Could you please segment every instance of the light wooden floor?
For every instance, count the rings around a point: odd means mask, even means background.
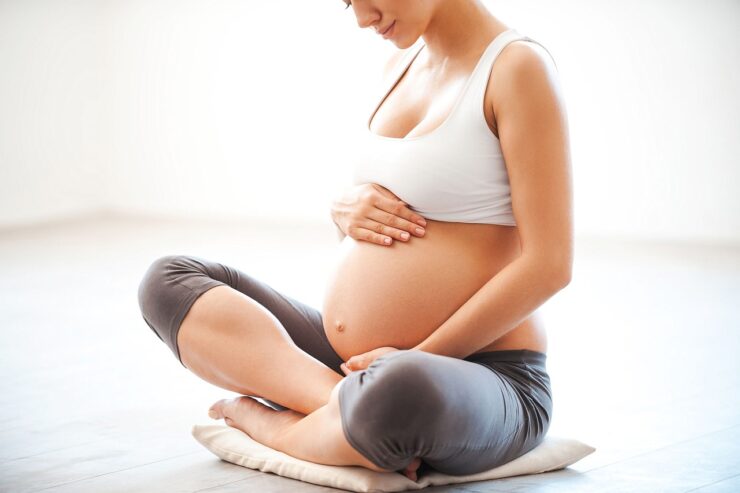
[[[225,463],[200,446],[189,433],[192,423],[211,423],[205,411],[217,399],[236,395],[202,381],[182,367],[140,318],[136,296],[138,283],[152,259],[164,254],[187,253],[229,263],[318,308],[338,241],[329,225],[275,226],[222,222],[192,223],[109,216],[0,232],[0,491],[101,492],[125,491],[210,492],[337,491]],[[550,433],[577,438],[596,447],[598,451],[567,469],[545,474],[429,489],[425,491],[512,492],[740,492],[740,248],[689,247],[578,238],[573,282],[541,308],[549,329],[548,367],[553,385],[555,410]]]

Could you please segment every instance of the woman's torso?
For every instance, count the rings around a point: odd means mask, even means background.
[[[396,241],[389,247],[345,237],[340,245],[338,261],[326,287],[322,311],[325,332],[335,351],[344,359],[385,345],[407,350],[423,341],[499,271],[521,254],[517,227],[509,225],[440,221],[427,218],[426,234],[421,238],[412,235],[408,242]],[[465,84],[479,57],[474,56],[444,74],[433,75],[420,64],[409,68],[386,95],[371,118],[371,131],[378,138],[430,135],[447,119],[461,87]],[[546,332],[540,317],[535,312],[501,337],[475,352],[515,349],[527,349],[547,353]],[[487,84],[482,109],[493,140],[498,137],[491,105],[495,85]],[[419,87],[435,87],[426,97],[419,97]],[[494,81],[496,69],[489,78]]]
[[[424,238],[413,237],[407,242],[396,241],[389,247],[345,237],[339,247],[339,258],[326,289],[322,311],[325,332],[334,350],[344,359],[383,346],[407,349],[415,346],[424,340],[499,271],[520,254],[517,228],[483,224],[470,224],[428,220]],[[544,326],[535,312],[512,330],[477,352],[511,349],[529,349],[546,353],[547,344]]]

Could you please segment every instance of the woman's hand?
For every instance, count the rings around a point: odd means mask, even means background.
[[[375,183],[364,183],[352,187],[339,198],[332,203],[331,217],[342,232],[356,240],[362,240],[386,246],[391,244],[393,238],[403,241],[408,241],[410,237],[409,233],[419,237],[423,236],[425,232],[423,228],[426,224],[425,219],[420,215],[410,210],[405,202],[387,189]]]
[[[348,375],[353,371],[357,371],[365,369],[377,358],[387,353],[401,350],[394,347],[380,347],[365,353],[353,356],[347,360],[347,362],[341,364],[340,367],[345,374]]]

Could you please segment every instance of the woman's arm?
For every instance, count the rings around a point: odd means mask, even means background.
[[[394,50],[386,61],[383,67],[381,77],[382,82],[381,87],[385,87],[386,83],[385,79],[391,74],[392,69],[394,69],[405,53],[409,51],[410,47],[402,50]],[[340,242],[346,237],[346,235],[337,224],[332,213],[332,218],[337,230],[337,235]]]
[[[572,194],[570,153],[566,112],[556,68],[548,53],[530,42],[513,42],[502,52],[494,66],[491,76],[496,82],[492,100],[500,141],[506,164],[511,188],[512,206],[521,242],[522,255],[499,272],[426,339],[412,349],[463,358],[490,344],[518,325],[554,294],[570,282],[573,256]]]
[[[338,238],[341,243],[346,236],[336,223],[334,223],[336,228]]]
[[[546,301],[570,282],[562,274],[556,273],[551,264],[539,263],[521,255],[501,270],[469,299],[449,318],[423,341],[410,349],[423,351],[462,359],[488,345],[518,325]]]
[[[336,229],[338,238],[340,242],[343,240],[346,235],[342,230],[339,225],[335,213],[337,199],[332,199],[330,206],[330,216],[333,223]]]

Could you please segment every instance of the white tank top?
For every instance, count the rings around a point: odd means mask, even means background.
[[[397,65],[391,86],[377,105],[359,133],[352,173],[353,184],[376,183],[392,191],[412,209],[426,218],[441,221],[494,224],[516,226],[512,211],[509,180],[499,141],[487,125],[484,113],[484,96],[494,61],[505,46],[516,40],[536,41],[519,33],[514,29],[509,29],[495,37],[484,51],[455,102],[450,113],[440,126],[424,135],[401,138],[383,136],[370,132],[370,123],[374,115],[424,46],[408,50]]]

